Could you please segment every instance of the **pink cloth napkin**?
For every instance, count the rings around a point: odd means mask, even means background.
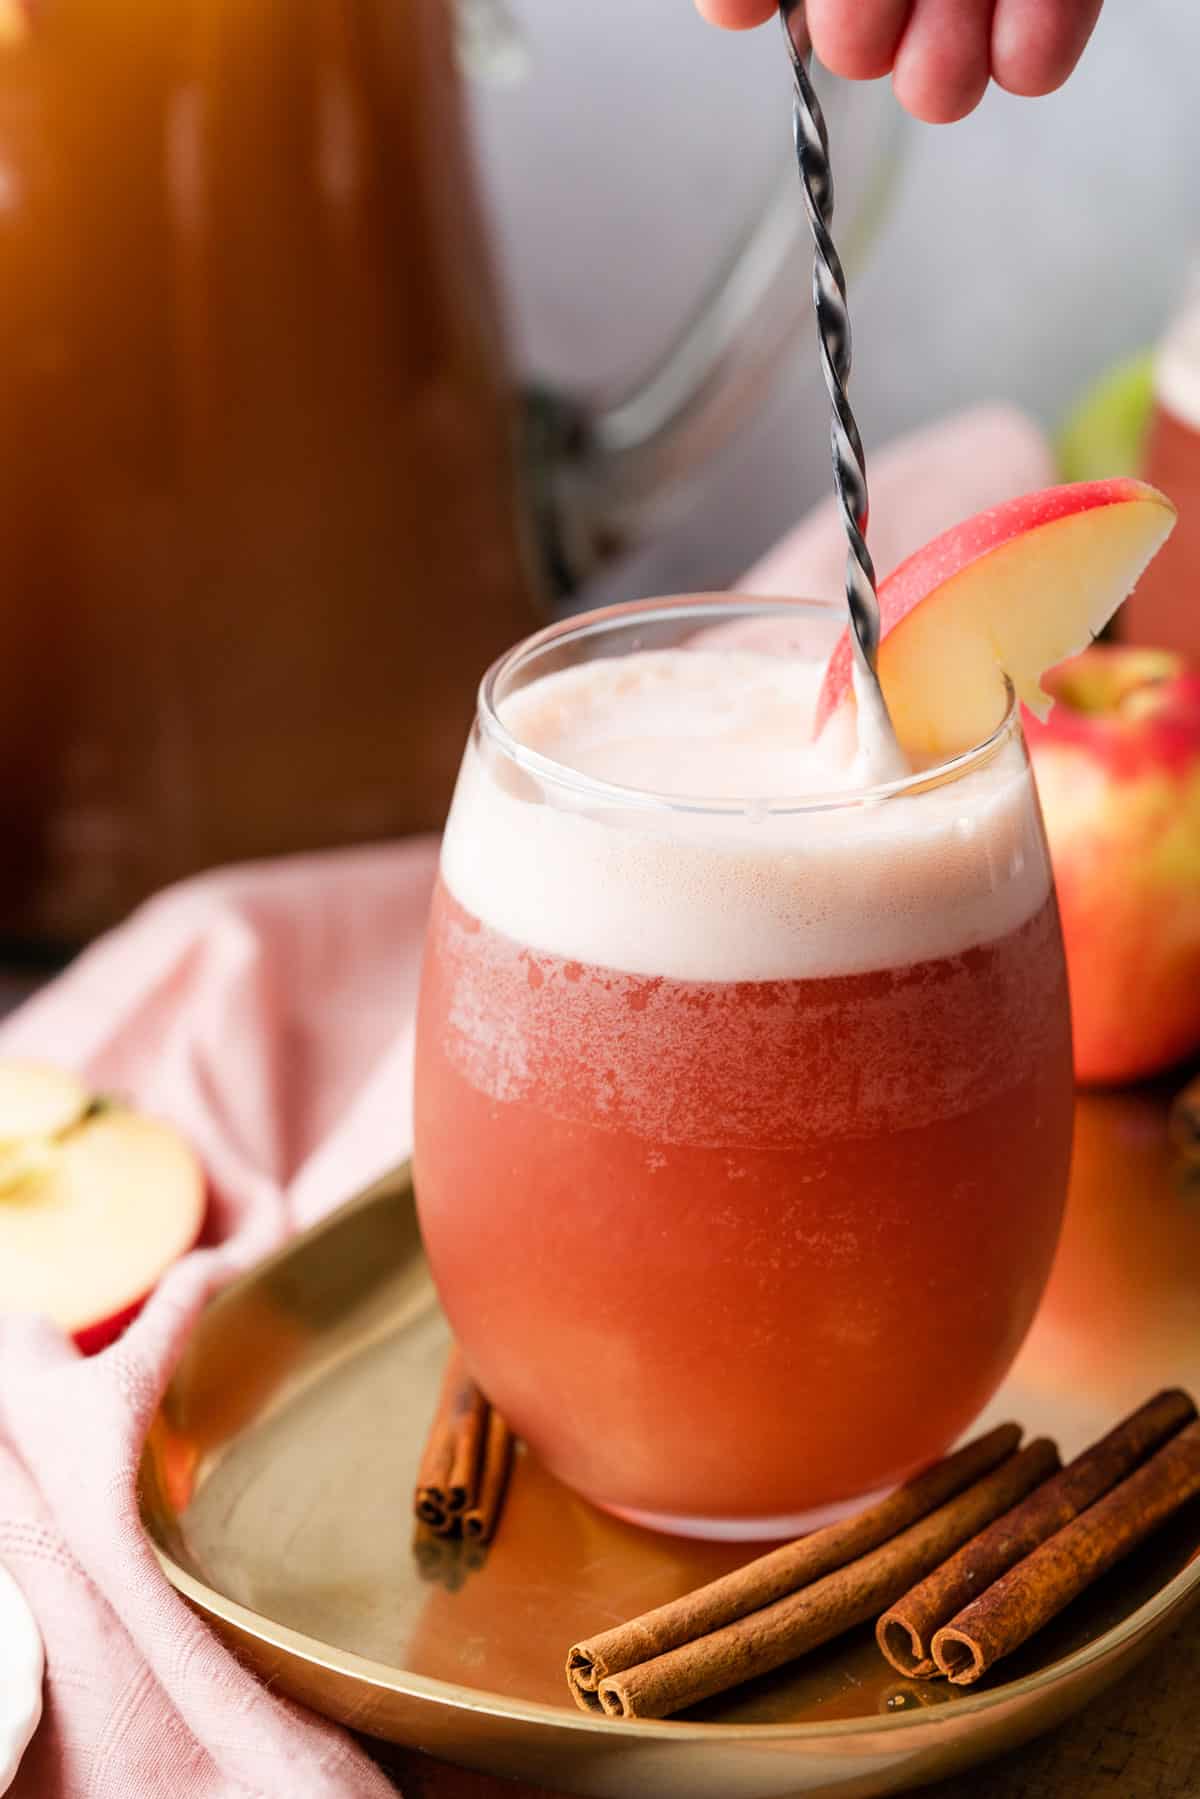
[[[214,1195],[206,1243],[176,1266],[118,1345],[85,1361],[45,1322],[0,1318],[0,1556],[26,1592],[47,1642],[47,1713],[12,1790],[19,1799],[385,1799],[393,1787],[342,1731],[270,1694],[228,1654],[164,1581],[138,1526],[135,1467],[148,1421],[198,1310],[215,1287],[395,1163],[409,1149],[412,1031],[421,937],[437,849],[428,839],[399,846],[242,867],[193,880],[154,899],[0,1029],[0,1054],[45,1058],[81,1070],[96,1087],[124,1092],[184,1130],[205,1161]],[[876,462],[873,531],[883,569],[947,523],[1047,480],[1049,458],[1037,429],[1007,410],[969,414],[897,447]],[[825,507],[743,584],[750,590],[837,593],[843,552],[835,514]]]
[[[153,900],[0,1030],[0,1054],[44,1057],[81,1069],[98,1088],[127,1092],[183,1129],[205,1160],[214,1192],[208,1246],[179,1263],[117,1346],[86,1362],[45,1323],[14,1317],[0,1321],[0,1555],[26,1593],[47,1643],[47,1712],[12,1791],[22,1799],[383,1799],[395,1789],[341,1730],[268,1694],[177,1598],[160,1573],[138,1526],[134,1487],[139,1448],[156,1401],[199,1308],[212,1289],[400,1159],[409,1147],[411,1038],[421,937],[437,849],[424,839],[398,847],[241,868],[192,881]]]

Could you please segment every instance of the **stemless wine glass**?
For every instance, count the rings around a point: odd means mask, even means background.
[[[1049,1271],[1063,1207],[1072,1121],[1070,1032],[1064,962],[1048,856],[1014,700],[987,739],[949,763],[886,787],[792,799],[664,794],[613,784],[551,760],[510,729],[540,678],[602,658],[712,646],[733,632],[817,663],[842,621],[835,607],[721,597],[640,603],[564,622],[518,646],[486,675],[446,835],[427,948],[418,1026],[415,1161],[420,1222],[445,1311],[482,1386],[551,1470],[592,1501],[633,1521],[686,1534],[753,1538],[796,1532],[899,1479],[946,1448],[995,1390],[1028,1328]]]

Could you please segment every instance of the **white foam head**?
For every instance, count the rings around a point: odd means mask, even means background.
[[[803,807],[805,796],[850,797],[864,785],[851,712],[812,741],[812,720],[823,662],[761,651],[690,647],[591,661],[540,677],[501,701],[497,714],[512,739],[586,780],[539,778],[477,726],[464,763],[443,847],[443,878],[458,903],[486,924],[536,950],[621,971],[703,981],[778,979],[861,972],[955,954],[1019,927],[1045,902],[1051,874],[1020,739],[1007,738],[989,759],[953,781],[883,800]],[[606,794],[588,782],[640,791]]]

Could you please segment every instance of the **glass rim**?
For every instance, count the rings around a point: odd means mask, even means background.
[[[927,769],[865,788],[831,790],[795,796],[716,796],[670,794],[599,779],[524,744],[505,726],[498,712],[497,689],[504,678],[546,648],[594,638],[631,621],[738,616],[746,610],[760,616],[841,612],[840,601],[736,594],[725,591],[625,602],[568,616],[523,639],[498,658],[486,671],[477,690],[476,723],[491,745],[522,770],[538,779],[606,804],[660,811],[732,816],[788,816],[846,810],[885,803],[949,785],[990,762],[1009,738],[1019,731],[1019,703],[1009,675],[1000,671],[1006,698],[1003,714],[987,735],[968,748]]]

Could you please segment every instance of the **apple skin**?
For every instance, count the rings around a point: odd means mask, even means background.
[[[150,1296],[148,1291],[115,1315],[76,1330],[71,1339],[86,1357],[95,1354],[108,1347],[119,1338],[140,1312]]]
[[[1175,508],[1157,489],[1135,479],[1122,477],[1053,487],[1019,497],[961,522],[910,556],[880,585],[880,678],[902,743],[912,752],[934,759],[969,747],[999,720],[1004,686],[998,664],[1005,665],[1019,697],[1043,716],[1048,706],[1039,682],[1043,671],[1084,646],[1106,623],[1175,525]],[[819,695],[814,722],[816,734],[852,692],[853,660],[849,631],[835,645]],[[928,705],[958,713],[950,743],[921,715]],[[1005,655],[997,638],[1011,638]],[[977,717],[981,704],[990,721]],[[975,730],[963,728],[974,717]]]
[[[1200,669],[1173,652],[1097,644],[1047,674],[1044,684],[1056,702],[1044,723],[1028,713],[1024,720],[1051,851],[1068,961],[1077,1079],[1087,1085],[1133,1081],[1175,1064],[1200,1046]]]
[[[73,1332],[71,1339],[85,1357],[97,1354],[119,1339],[140,1313],[154,1292],[153,1286],[114,1315],[98,1320]],[[196,1246],[202,1233],[202,1224],[193,1241],[180,1254],[186,1254]]]

